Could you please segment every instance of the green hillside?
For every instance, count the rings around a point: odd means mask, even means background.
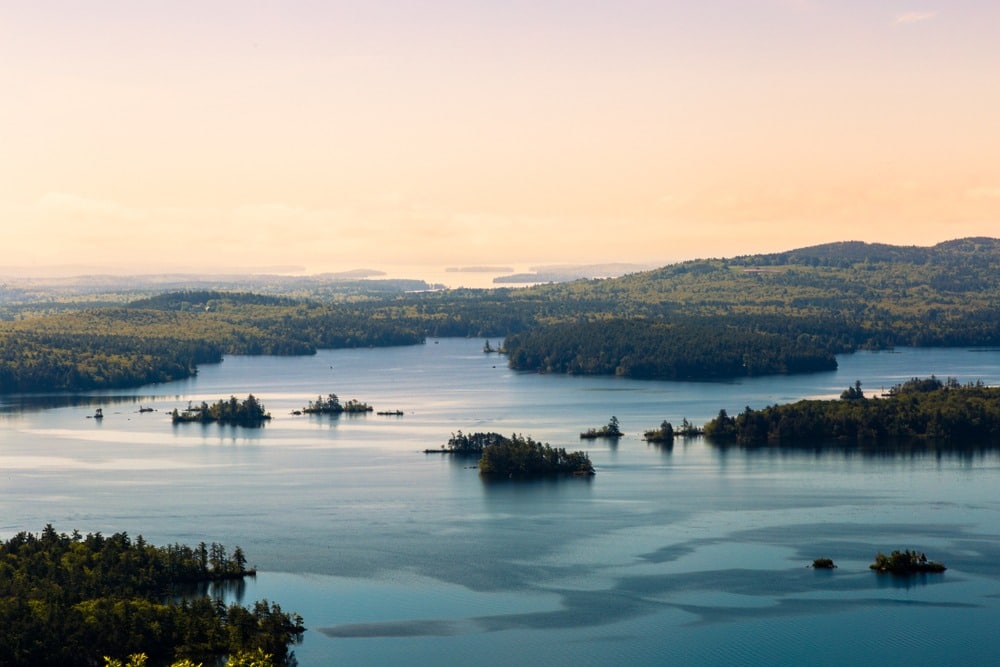
[[[703,379],[827,370],[836,366],[834,355],[862,348],[881,349],[897,346],[1000,346],[1000,239],[968,238],[922,248],[843,242],[762,255],[689,261],[617,278],[556,283],[520,289],[460,290],[329,295],[318,292],[305,299],[300,293],[266,295],[215,290],[176,291],[113,307],[78,309],[0,324],[0,393],[132,386],[186,377],[202,363],[216,362],[225,354],[311,354],[321,348],[415,344],[430,336],[500,337],[513,368],[545,372],[616,374],[630,377]]]

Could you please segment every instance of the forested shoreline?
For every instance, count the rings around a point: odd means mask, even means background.
[[[711,441],[721,444],[732,443],[747,447],[799,447],[806,446],[875,447],[900,446],[945,448],[1000,447],[1000,387],[989,387],[978,384],[960,385],[952,379],[945,381],[933,378],[916,378],[896,386],[884,397],[866,397],[860,383],[846,390],[838,400],[806,400],[754,410],[748,407],[736,416],[729,415],[724,409],[704,427],[705,436]]]
[[[333,297],[319,285],[306,295],[284,296],[205,290],[173,292],[119,306],[76,310],[0,323],[0,393],[49,392],[132,387],[190,377],[201,364],[218,362],[226,354],[314,354],[318,349],[419,344],[433,336],[502,338],[513,369],[576,374],[615,374],[633,378],[720,379],[753,375],[803,373],[834,369],[836,354],[862,349],[889,349],[896,346],[1000,346],[1000,239],[972,238],[946,242],[927,248],[847,242],[766,255],[688,261],[614,279],[582,280],[519,289],[449,290],[409,293],[372,290]]]

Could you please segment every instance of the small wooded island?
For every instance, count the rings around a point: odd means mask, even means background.
[[[429,449],[424,453],[440,453],[467,456],[479,456],[478,468],[481,475],[490,478],[527,478],[570,475],[579,476],[590,476],[596,474],[587,453],[581,452],[568,452],[563,448],[554,448],[547,444],[535,441],[529,436],[514,435],[508,437],[492,432],[479,432],[466,435],[460,431],[449,439],[448,443],[437,450]]]
[[[373,407],[365,403],[352,399],[342,404],[337,395],[333,393],[329,393],[326,398],[319,396],[315,402],[310,401],[308,405],[301,410],[302,413],[309,414],[317,414],[336,415],[344,413],[350,414],[355,413],[364,413],[373,411]]]
[[[688,418],[683,418],[679,429],[674,429],[672,423],[666,420],[662,421],[658,428],[646,430],[643,434],[643,439],[649,443],[662,443],[671,444],[676,436],[685,437],[691,437],[703,435],[703,429],[688,421]]]
[[[200,406],[189,405],[184,411],[179,411],[175,408],[172,413],[172,420],[173,424],[190,422],[205,423],[218,423],[224,425],[259,428],[272,418],[263,405],[252,394],[242,401],[238,400],[234,395],[227,400],[220,400],[210,406],[207,402],[202,402]]]
[[[118,660],[144,653],[154,665],[186,659],[211,665],[228,654],[231,664],[241,664],[240,657],[261,652],[272,655],[271,665],[288,664],[288,648],[304,631],[302,618],[262,599],[249,608],[236,604],[225,606],[207,595],[196,593],[198,583],[254,576],[240,547],[229,551],[218,543],[193,547],[177,544],[160,547],[149,544],[140,536],[133,540],[124,532],[105,537],[100,533],[66,535],[47,525],[39,535],[22,532],[0,544],[0,665],[50,665],[92,667],[108,657]]]
[[[876,556],[875,561],[868,567],[879,574],[908,575],[926,573],[940,573],[947,569],[943,564],[933,561],[929,561],[924,553],[907,550],[902,552],[895,550],[888,556],[880,552]]]
[[[980,383],[961,385],[953,378],[943,382],[934,376],[923,379],[915,378],[893,387],[884,397],[869,398],[864,395],[860,382],[844,391],[838,400],[806,400],[754,410],[748,407],[734,418],[721,409],[716,418],[705,425],[704,432],[709,439],[721,444],[732,442],[742,446],[794,446],[835,444],[864,447],[907,446],[934,446],[947,448],[1000,446],[1000,387],[986,387]]]
[[[584,432],[580,433],[580,439],[586,439],[608,438],[617,439],[624,435],[620,428],[619,420],[616,416],[612,416],[607,424],[597,429],[591,428]]]
[[[658,428],[644,431],[643,438],[646,442],[655,443],[664,443],[671,444],[675,436],[673,426],[668,420],[663,420]]]

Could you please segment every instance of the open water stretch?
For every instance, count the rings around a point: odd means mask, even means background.
[[[242,546],[261,573],[234,594],[247,603],[265,597],[302,614],[309,630],[295,652],[300,665],[601,665],[892,664],[921,665],[991,663],[1000,652],[1000,455],[990,451],[869,453],[814,447],[791,451],[719,449],[696,437],[667,447],[646,444],[639,435],[663,421],[704,423],[724,408],[730,413],[811,397],[835,397],[858,379],[869,395],[918,375],[1000,384],[1000,350],[904,350],[843,356],[838,371],[806,376],[756,378],[730,383],[686,383],[527,374],[507,370],[504,358],[482,353],[483,341],[445,339],[405,348],[325,351],[311,357],[230,357],[190,380],[119,392],[0,399],[0,537],[53,524],[61,532],[126,531],[156,544],[212,542]],[[457,430],[520,433],[569,450],[586,449],[598,470],[595,478],[484,483],[470,461],[421,452],[441,445]],[[254,393],[274,416],[262,430],[170,423],[171,409]],[[875,575],[866,568],[876,553],[915,548],[949,566],[944,574],[902,579]],[[405,415],[295,416],[289,413],[331,392]],[[605,424],[615,414],[627,435],[617,441],[580,441],[579,432]],[[839,568],[824,572],[805,567],[818,557],[834,558]],[[104,420],[87,418],[100,406]]]

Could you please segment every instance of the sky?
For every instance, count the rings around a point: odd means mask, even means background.
[[[287,0],[275,3],[250,0],[37,0],[0,3],[0,266],[43,272],[57,266],[97,267],[106,272],[271,270],[315,273],[365,268],[625,262],[659,265],[690,258],[736,256],[848,240],[923,246],[965,236],[1000,236],[1000,4],[992,0]]]

